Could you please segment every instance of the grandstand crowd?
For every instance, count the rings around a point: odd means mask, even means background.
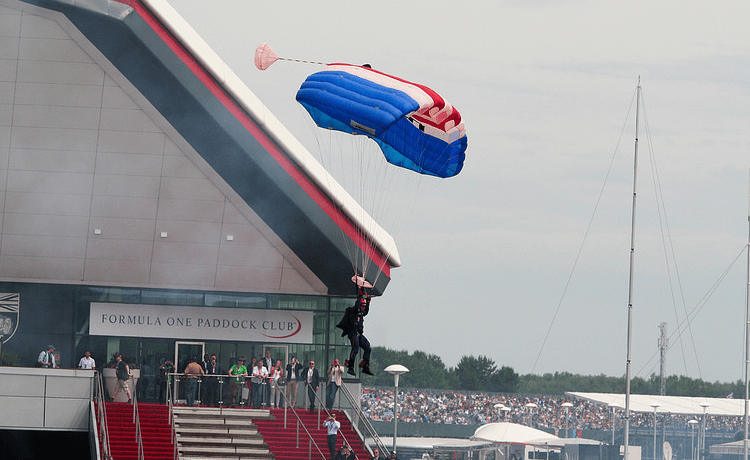
[[[569,397],[512,395],[484,393],[473,393],[435,390],[399,389],[399,422],[416,422],[479,425],[492,422],[504,421],[523,424],[541,429],[564,429],[567,425],[572,430],[612,430],[613,411],[606,406]],[[389,421],[393,419],[393,389],[367,387],[363,389],[361,408],[370,420]],[[707,416],[706,430],[735,431],[743,429],[743,417]],[[691,416],[676,414],[658,414],[658,424],[677,429],[688,429]],[[653,427],[653,413],[631,413],[630,427]],[[615,411],[615,429],[622,429],[622,411]],[[497,408],[498,403],[508,407],[510,411],[502,411]],[[566,402],[572,403],[572,407],[561,406]],[[534,403],[536,407],[526,407],[530,403]]]

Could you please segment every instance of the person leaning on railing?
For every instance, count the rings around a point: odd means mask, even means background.
[[[230,405],[239,405],[238,397],[242,399],[242,392],[241,388],[244,380],[248,375],[247,367],[245,365],[245,357],[239,357],[236,364],[229,369],[228,374],[230,377],[229,402]]]

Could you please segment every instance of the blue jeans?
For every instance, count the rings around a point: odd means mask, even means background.
[[[258,383],[253,382],[252,385],[253,394],[252,395],[253,402],[253,407],[260,408],[263,402],[264,390],[265,385]]]
[[[188,406],[193,406],[195,401],[197,389],[197,378],[187,378],[186,383],[186,398]]]
[[[339,388],[334,382],[329,381],[326,388],[326,406],[328,410],[332,410],[335,400],[336,394]]]

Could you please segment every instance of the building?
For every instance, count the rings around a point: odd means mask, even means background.
[[[355,295],[351,251],[361,252],[356,270],[373,285],[372,294],[381,295],[390,280],[390,270],[400,264],[395,243],[328,174],[165,0],[0,0],[0,299],[0,332],[5,362],[33,367],[41,350],[53,343],[59,365],[71,369],[88,349],[102,369],[116,351],[131,358],[146,376],[167,358],[182,363],[189,357],[215,352],[225,369],[239,356],[260,356],[269,348],[274,359],[315,359],[323,370],[334,357],[345,357],[349,348],[334,326]]]

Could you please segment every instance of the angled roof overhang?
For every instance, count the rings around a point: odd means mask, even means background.
[[[390,280],[390,268],[401,265],[393,238],[379,226],[372,219],[268,110],[170,5],[165,0],[22,0],[28,3],[64,14],[76,27],[137,89],[216,172],[314,273],[327,286],[329,295],[350,295],[354,292],[352,263],[349,254],[353,244],[369,256],[357,268],[373,285],[373,294],[381,295]]]

